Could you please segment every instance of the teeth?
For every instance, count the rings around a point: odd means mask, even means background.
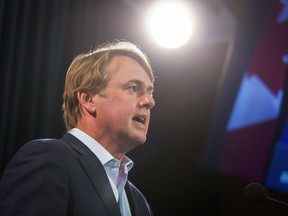
[[[139,118],[140,122],[144,123],[145,119],[142,117]]]
[[[145,118],[143,117],[135,117],[134,120],[136,120],[136,121],[141,123],[144,124],[145,120]]]

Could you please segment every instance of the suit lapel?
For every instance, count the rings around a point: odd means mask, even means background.
[[[120,211],[113,192],[108,178],[102,164],[93,152],[84,144],[79,140],[70,134],[66,134],[62,139],[68,143],[73,149],[79,153],[78,159],[80,163],[85,171],[97,193],[102,200],[107,209],[111,215],[116,216],[120,215]]]
[[[141,192],[129,181],[128,180],[125,186],[125,189],[130,206],[130,209],[133,216],[152,216],[153,214],[153,213],[147,201]]]
[[[135,201],[136,202],[133,196],[132,191],[130,184],[130,183],[131,182],[127,181],[125,186],[125,190],[129,204],[131,213],[133,215],[138,215],[136,211],[137,209],[136,205]]]

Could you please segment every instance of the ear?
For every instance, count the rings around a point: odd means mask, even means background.
[[[77,97],[82,109],[82,111],[83,113],[86,109],[86,111],[91,114],[95,114],[96,110],[96,108],[95,103],[93,99],[93,95],[91,93],[83,91],[78,91],[77,93]]]

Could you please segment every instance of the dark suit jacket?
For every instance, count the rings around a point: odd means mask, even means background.
[[[24,145],[15,155],[3,173],[0,185],[0,215],[5,216],[9,215],[14,216],[43,216],[47,215],[54,216],[76,215],[83,216],[97,215],[102,216],[111,215],[116,216],[120,216],[120,211],[105,171],[99,159],[79,140],[70,134],[66,134],[60,139],[45,139],[35,140]],[[127,181],[125,188],[130,205],[132,215],[139,216],[153,215],[150,207],[143,195],[131,182]]]

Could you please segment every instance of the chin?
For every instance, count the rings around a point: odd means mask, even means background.
[[[145,143],[146,141],[146,137],[142,138],[140,138],[132,139],[135,141],[131,142],[132,146],[134,146],[134,148]]]
[[[139,140],[139,145],[144,144],[145,143],[147,139],[146,136],[145,137],[141,137]]]
[[[147,137],[146,134],[147,133],[145,133],[141,131],[142,132],[132,133],[131,133],[129,137],[131,140],[132,141],[139,144],[144,144],[142,143],[146,142]]]

